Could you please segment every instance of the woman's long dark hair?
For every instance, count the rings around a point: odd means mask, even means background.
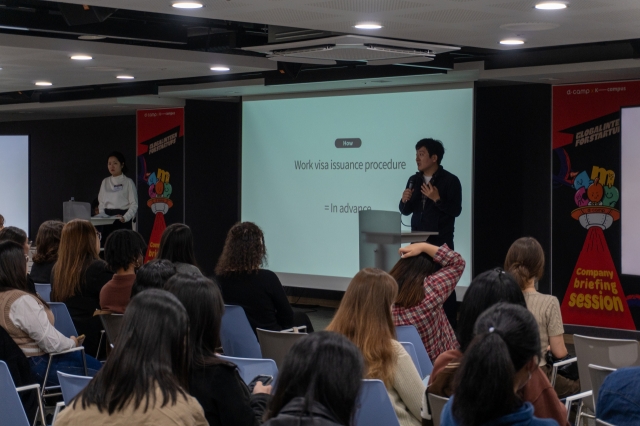
[[[196,274],[176,274],[166,282],[165,289],[176,296],[186,309],[190,319],[190,356],[192,369],[201,366],[214,364],[222,362],[215,354],[216,348],[220,346],[220,333],[221,321],[224,310],[224,302],[218,286],[211,280]]]
[[[478,426],[502,417],[515,411],[522,405],[522,401],[514,391],[516,373],[535,357],[540,358],[540,340],[537,322],[533,315],[524,307],[508,303],[500,303],[490,308],[479,317],[475,326],[475,337],[465,353],[462,363],[454,379],[455,393],[452,405],[452,414],[461,426]]]
[[[274,417],[293,399],[299,397],[304,398],[304,410],[307,414],[314,403],[318,403],[325,407],[343,425],[350,425],[355,411],[356,402],[364,371],[364,360],[358,348],[345,337],[337,333],[322,331],[310,334],[296,342],[286,356],[278,378],[275,393],[265,417],[267,419]]]
[[[424,282],[425,278],[434,273],[440,269],[440,265],[434,262],[432,257],[424,253],[422,253],[417,256],[402,258],[396,263],[389,273],[394,278],[398,284],[399,289],[395,304],[400,307],[409,308],[418,305],[425,297]]]
[[[175,296],[164,290],[149,289],[132,298],[125,312],[121,329],[113,349],[104,366],[87,386],[75,399],[73,404],[81,403],[83,410],[94,404],[102,414],[105,409],[109,415],[122,410],[131,403],[136,411],[144,403],[144,411],[157,406],[156,387],[162,392],[161,408],[170,403],[174,406],[179,394],[186,399],[188,390],[189,348],[189,320],[186,310]]]
[[[26,267],[27,263],[24,252],[23,246],[13,241],[2,241],[0,244],[0,292],[12,290],[19,290],[30,293],[27,282],[27,278]]]
[[[190,227],[184,224],[177,223],[168,226],[164,231],[161,238],[160,245],[156,259],[166,259],[172,262],[179,262],[198,266],[195,255],[193,235]]]
[[[460,309],[460,314],[456,334],[462,352],[464,353],[473,339],[475,323],[479,316],[486,310],[497,303],[502,302],[517,304],[526,308],[526,303],[524,297],[516,280],[512,275],[504,271],[500,267],[480,274],[473,279],[464,296]]]

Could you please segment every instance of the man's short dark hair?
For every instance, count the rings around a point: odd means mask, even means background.
[[[437,155],[437,163],[440,165],[445,151],[442,142],[438,140],[430,138],[425,138],[417,142],[415,147],[416,151],[424,147],[428,152],[430,156]]]

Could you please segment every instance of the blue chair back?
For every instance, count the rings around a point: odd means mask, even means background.
[[[257,338],[250,325],[243,308],[235,305],[225,305],[225,311],[221,323],[221,342],[225,355],[228,356],[243,358],[262,358],[262,354],[260,348]]]
[[[420,365],[417,356],[415,348],[413,344],[409,342],[400,342],[401,344],[408,353],[410,356],[421,378],[425,377],[422,374]]]
[[[64,303],[56,302],[50,302],[49,305],[55,318],[55,322],[54,326],[60,333],[67,337],[78,336],[77,332],[70,315],[68,309]]]
[[[7,365],[4,361],[0,361],[0,411],[2,419],[1,423],[3,424],[15,426],[29,426],[30,424],[10,373]]]
[[[43,284],[35,283],[35,288],[37,293],[42,299],[48,303],[50,302],[51,284]]]
[[[63,373],[59,371],[57,373],[64,401],[66,406],[69,406],[73,398],[81,391],[82,391],[93,378],[85,376],[80,376]]]
[[[357,410],[355,416],[355,426],[400,426],[398,420],[384,384],[381,380],[373,379],[366,379],[362,381],[362,386],[358,397]]]
[[[415,326],[411,325],[405,326],[396,326],[396,330],[397,340],[400,342],[409,342],[413,344],[417,357],[420,366],[420,370],[423,378],[432,373],[433,365]]]
[[[235,364],[238,368],[241,377],[246,384],[249,384],[257,375],[269,375],[273,377],[275,382],[277,377],[278,371],[275,361],[268,359],[257,359],[241,358],[219,355],[220,358]]]

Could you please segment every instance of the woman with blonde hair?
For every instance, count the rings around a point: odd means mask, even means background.
[[[33,257],[33,264],[30,273],[31,278],[37,283],[50,283],[52,271],[53,267],[57,260],[61,234],[64,224],[63,222],[55,220],[50,220],[42,223],[39,228],[36,239],[36,253]]]
[[[87,353],[93,354],[97,352],[100,336],[101,325],[99,317],[92,316],[96,309],[100,309],[99,298],[101,288],[113,277],[113,272],[109,270],[106,262],[99,259],[99,247],[101,235],[89,221],[76,219],[67,223],[63,228],[58,253],[58,260],[53,267],[51,301],[65,303],[69,311],[75,326],[79,334],[85,334],[86,338],[84,345]]]
[[[327,330],[342,334],[352,341],[362,352],[365,362],[365,378],[380,380],[384,383],[401,426],[416,425],[421,425],[421,401],[425,387],[410,356],[396,339],[395,330],[391,309],[398,293],[398,287],[393,277],[381,270],[373,268],[366,268],[357,273],[351,281],[343,298],[341,304]],[[400,249],[405,256],[417,255],[416,247],[408,246]]]
[[[533,237],[524,237],[515,241],[511,246],[506,256],[504,269],[514,275],[523,292],[528,310],[532,312],[538,323],[539,328],[542,356],[540,360],[540,367],[550,379],[552,372],[552,367],[547,361],[547,352],[551,353],[551,360],[559,360],[565,358],[568,354],[563,338],[564,331],[559,302],[555,296],[538,293],[536,289],[538,281],[543,277],[545,261],[545,255],[540,243]],[[579,380],[572,380],[558,374],[554,387],[560,399],[576,393],[580,390]]]
[[[306,325],[309,332],[313,330],[311,323],[306,314],[293,312],[280,281],[274,272],[262,268],[266,261],[266,250],[263,231],[255,224],[251,222],[242,222],[234,225],[228,232],[224,247],[215,270],[218,282],[226,304],[242,306],[253,329],[259,328],[268,330],[277,331],[288,329],[294,326]]]

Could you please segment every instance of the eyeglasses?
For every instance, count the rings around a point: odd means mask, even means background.
[[[102,237],[102,236],[101,232],[97,231],[96,230],[96,235],[99,241],[101,241]]]

